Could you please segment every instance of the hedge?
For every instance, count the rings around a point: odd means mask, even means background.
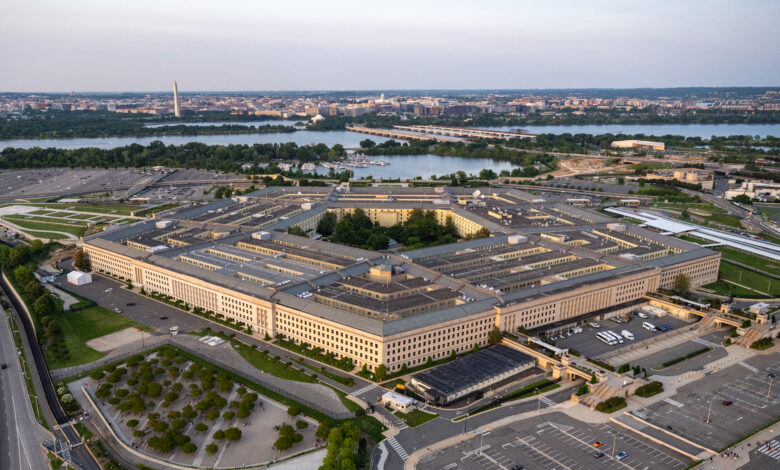
[[[650,397],[663,392],[664,391],[663,384],[658,381],[653,381],[636,389],[635,395],[645,398]]]

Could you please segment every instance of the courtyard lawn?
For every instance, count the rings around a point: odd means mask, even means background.
[[[129,327],[139,328],[146,331],[150,331],[150,329],[139,324],[128,318],[106,308],[97,305],[78,311],[55,316],[61,330],[57,341],[64,341],[69,354],[69,359],[56,358],[51,349],[46,347],[44,354],[50,369],[55,369],[88,363],[101,358],[104,354],[89,347],[85,343],[92,339],[98,338]]]
[[[58,233],[40,231],[27,230],[23,231],[33,237],[44,238],[53,240],[57,240],[68,239],[66,235]]]
[[[314,383],[316,380],[311,376],[299,370],[300,365],[295,363],[291,366],[287,366],[283,361],[274,359],[271,355],[254,349],[242,342],[235,340],[230,340],[234,350],[256,368],[277,377],[295,381]]]
[[[734,297],[751,298],[768,298],[768,297],[751,290],[738,286],[734,285],[722,280],[717,281],[717,282],[701,286],[704,289],[710,290],[715,294],[725,296],[733,295]]]
[[[30,205],[43,208],[64,210],[65,209],[82,212],[88,212],[112,214],[125,215],[129,216],[134,211],[142,209],[142,207],[135,205],[111,205],[89,204],[76,204],[54,203],[45,203],[43,204],[28,204]]]

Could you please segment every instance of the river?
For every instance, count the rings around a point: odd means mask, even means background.
[[[210,135],[194,136],[119,137],[59,139],[24,139],[0,141],[0,150],[9,147],[25,148],[40,147],[44,148],[53,147],[69,149],[92,147],[107,149],[134,144],[147,145],[157,139],[167,145],[180,145],[190,142],[199,142],[211,145],[215,145],[295,142],[299,145],[324,143],[329,146],[340,144],[348,148],[357,148],[361,140],[370,139],[376,142],[382,142],[389,139],[343,131],[309,131],[304,130],[291,133]],[[701,136],[701,137],[739,135],[780,136],[780,124],[698,124],[684,125],[670,124],[668,125],[592,125],[570,126],[508,126],[487,128],[504,130],[522,127],[534,133],[585,133],[598,134],[622,132],[628,134]],[[229,124],[261,125],[270,124],[293,125],[294,121],[269,120]],[[187,123],[191,125],[205,126],[222,123]]]

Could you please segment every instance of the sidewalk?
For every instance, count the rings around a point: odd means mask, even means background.
[[[722,453],[702,462],[702,463],[692,468],[699,470],[732,470],[740,468],[744,466],[750,462],[750,458],[749,453],[755,451],[758,447],[756,442],[763,441],[768,441],[776,438],[780,433],[780,422],[775,424],[764,430],[734,445]],[[735,453],[739,456],[735,459],[729,457],[724,457],[724,453],[729,451]]]

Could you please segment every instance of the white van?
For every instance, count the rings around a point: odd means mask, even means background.
[[[632,341],[636,338],[635,337],[630,331],[626,330],[622,330],[621,335],[622,333],[622,336],[631,341]]]
[[[648,322],[643,322],[642,326],[647,330],[652,331],[656,331],[656,327],[652,324]]]
[[[589,323],[590,326],[597,329],[600,328],[600,324],[594,321]]]
[[[638,313],[637,311],[637,316],[641,318],[645,319],[649,318],[647,314],[641,311],[639,311]]]

